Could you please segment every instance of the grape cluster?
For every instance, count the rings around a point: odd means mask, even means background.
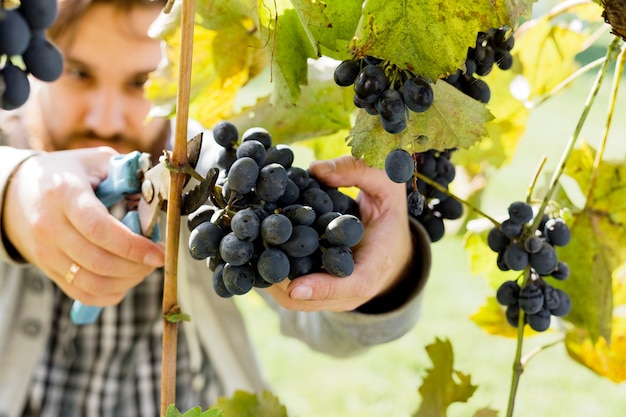
[[[354,86],[354,97],[353,101],[356,107],[364,109],[368,114],[379,116],[382,127],[389,133],[396,134],[403,132],[406,128],[406,117],[407,109],[417,113],[425,112],[433,104],[434,94],[429,81],[406,70],[402,70],[386,61],[370,56],[360,59],[344,60],[335,68],[334,79],[336,84],[343,87]]]
[[[507,28],[493,28],[486,32],[478,32],[475,46],[468,48],[468,53],[465,62],[465,72],[459,69],[453,74],[443,79],[462,92],[479,101],[485,103],[489,102],[491,95],[490,89],[486,81],[475,77],[489,75],[495,63],[502,70],[507,70],[511,68],[513,64],[513,58],[511,53],[515,40],[514,36],[508,34]]]
[[[507,319],[512,325],[517,326],[520,308],[525,314],[525,320],[535,331],[545,331],[550,325],[551,315],[562,316],[568,314],[571,308],[571,300],[563,290],[555,288],[545,280],[549,277],[558,280],[565,280],[570,276],[568,264],[558,259],[555,247],[567,245],[571,238],[570,229],[561,217],[553,217],[543,214],[536,230],[533,230],[531,222],[534,218],[532,206],[525,202],[513,202],[508,209],[509,217],[489,231],[487,242],[491,250],[498,253],[497,264],[502,271],[512,270],[517,271],[527,270],[525,284],[521,286],[516,281],[506,281],[498,288],[497,301],[507,307],[506,314]]]
[[[24,104],[29,97],[30,91],[29,74],[43,81],[54,81],[60,76],[63,68],[63,58],[61,53],[54,44],[47,39],[45,31],[55,20],[57,13],[57,0],[22,0],[17,8],[5,9],[0,3],[0,67],[0,108],[7,110],[12,110]],[[23,68],[16,63],[18,56],[21,60]]]
[[[405,183],[407,188],[407,204],[409,215],[420,221],[428,233],[432,242],[440,240],[445,232],[444,219],[459,219],[463,213],[463,208],[460,202],[441,190],[418,178],[416,172],[436,183],[446,190],[455,177],[456,169],[450,158],[455,149],[449,149],[442,151],[432,150],[411,154],[406,150],[397,148],[388,154],[385,161],[385,171],[391,180],[398,183]]]
[[[361,241],[364,231],[356,201],[336,188],[325,186],[312,177],[307,170],[293,166],[294,154],[288,145],[272,145],[272,138],[267,130],[257,127],[246,130],[240,137],[234,124],[224,120],[213,127],[215,141],[221,146],[218,164],[220,171],[217,188],[221,192],[211,197],[213,206],[205,205],[188,217],[188,226],[190,230],[189,250],[192,257],[199,260],[208,259],[208,267],[213,270],[213,286],[216,293],[223,297],[245,294],[254,287],[261,288],[306,274],[323,271],[338,277],[348,276],[354,271],[354,261],[351,248]]]

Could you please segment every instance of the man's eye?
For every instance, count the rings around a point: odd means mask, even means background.
[[[139,89],[144,89],[145,86],[148,80],[147,78],[140,78],[142,79],[138,79],[131,81],[130,85],[132,88]]]
[[[66,70],[66,73],[70,76],[74,78],[82,80],[91,78],[90,77],[90,75],[85,71],[78,69],[74,69],[70,68]]]

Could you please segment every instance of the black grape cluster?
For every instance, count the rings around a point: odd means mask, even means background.
[[[0,1],[0,67],[0,108],[7,110],[12,110],[24,104],[29,97],[30,91],[29,74],[43,81],[54,81],[61,75],[63,67],[63,58],[61,52],[47,39],[45,31],[55,20],[57,13],[57,0],[22,0],[17,8],[9,9],[3,8]],[[23,68],[16,63],[19,59],[23,64]]]
[[[448,194],[421,180],[415,175],[415,171],[436,183],[446,190],[455,177],[456,169],[450,158],[455,149],[449,149],[442,151],[432,150],[411,154],[403,149],[395,149],[388,154],[385,161],[385,171],[391,180],[398,183],[405,183],[407,187],[407,203],[409,215],[417,219],[426,229],[432,242],[440,240],[445,232],[444,219],[454,220],[460,218],[463,213],[462,204]]]
[[[566,280],[570,273],[568,264],[558,259],[555,247],[567,245],[571,238],[570,229],[562,218],[543,215],[536,230],[532,231],[533,210],[530,204],[523,202],[513,202],[508,209],[509,217],[501,223],[499,227],[493,227],[488,234],[487,241],[488,245],[493,251],[498,253],[497,264],[500,270],[529,271],[525,284],[521,286],[515,281],[505,281],[497,291],[497,301],[506,307],[506,317],[509,323],[516,327],[518,322],[520,309],[524,312],[525,322],[536,331],[545,331],[550,326],[551,316],[563,316],[569,313],[571,306],[571,300],[563,290],[553,287],[546,279]]]
[[[335,68],[334,79],[336,84],[343,87],[354,86],[354,103],[356,107],[364,109],[369,114],[379,116],[382,127],[389,133],[394,134],[400,133],[406,129],[406,114],[408,110],[419,113],[424,112],[430,108],[434,99],[433,91],[429,81],[408,71],[400,69],[378,58],[368,56],[362,59],[344,60]]]
[[[321,270],[337,277],[349,276],[354,270],[354,261],[351,248],[361,241],[364,231],[356,201],[336,188],[325,186],[309,175],[309,171],[293,166],[294,154],[288,145],[272,145],[272,138],[267,130],[257,127],[249,129],[242,134],[240,140],[238,131],[234,124],[224,120],[213,127],[214,140],[222,147],[218,162],[220,173],[218,183],[221,193],[211,197],[214,209],[207,204],[189,216],[188,225],[190,229],[189,250],[193,258],[200,260],[209,258],[208,265],[213,271],[213,286],[216,293],[223,297],[245,294],[254,287],[260,288]]]
[[[475,77],[489,75],[495,63],[502,70],[507,70],[511,68],[513,64],[513,58],[511,53],[515,40],[514,36],[508,34],[509,30],[506,28],[494,28],[486,32],[478,32],[475,46],[468,48],[468,53],[465,62],[465,73],[460,69],[455,73],[443,79],[462,92],[479,101],[485,103],[489,102],[491,95],[490,89],[486,81]]]

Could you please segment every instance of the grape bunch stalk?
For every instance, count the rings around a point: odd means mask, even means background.
[[[57,13],[57,0],[21,0],[18,7],[10,8],[5,7],[3,2],[0,2],[0,108],[6,110],[12,110],[24,105],[30,94],[30,83],[28,78],[29,74],[45,82],[55,81],[61,74],[63,67],[63,58],[61,52],[47,37],[45,31],[55,20]]]
[[[337,277],[349,276],[354,270],[353,248],[361,241],[364,231],[356,201],[336,188],[325,186],[310,175],[308,170],[293,166],[294,154],[288,145],[272,145],[272,138],[268,130],[258,127],[247,129],[240,137],[236,125],[224,120],[213,127],[213,137],[221,147],[218,162],[220,171],[215,192],[211,195],[212,205],[206,204],[188,217],[188,226],[191,231],[188,244],[191,256],[198,260],[208,259],[208,266],[213,272],[213,287],[216,293],[223,297],[246,294],[254,287],[262,288],[307,274],[322,271]]]
[[[418,113],[424,112],[430,108],[434,99],[433,91],[429,81],[406,70],[401,69],[395,65],[374,57],[368,56],[362,59],[344,60],[335,68],[334,79],[336,84],[343,87],[353,86],[355,92],[353,101],[356,107],[364,109],[367,113],[379,117],[382,126],[387,133],[396,134],[403,132],[407,128],[406,115],[409,110]]]
[[[550,216],[544,213],[536,220],[531,204],[517,201],[511,204],[508,209],[509,217],[490,230],[487,239],[488,247],[498,254],[497,263],[498,268],[504,271],[524,271],[520,284],[516,279],[503,282],[497,290],[496,298],[500,304],[506,307],[506,319],[514,327],[518,326],[521,310],[524,314],[523,320],[535,331],[542,332],[549,328],[552,316],[565,316],[571,311],[571,300],[567,293],[551,284],[550,279],[561,281],[569,277],[570,271],[567,263],[558,259],[555,247],[567,246],[571,238],[571,231],[562,218]],[[535,220],[539,221],[535,229]]]

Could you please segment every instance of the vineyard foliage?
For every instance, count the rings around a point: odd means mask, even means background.
[[[535,2],[528,0],[401,0],[327,0],[197,0],[190,116],[211,128],[218,120],[231,120],[241,129],[261,125],[273,133],[275,143],[302,143],[323,159],[347,153],[364,158],[370,165],[381,167],[388,152],[398,147],[414,152],[436,149],[459,148],[452,160],[472,178],[479,177],[487,180],[512,160],[530,115],[580,66],[575,58],[588,47],[595,32],[605,26],[600,5],[593,2],[564,2],[549,14],[533,17],[531,13]],[[552,330],[564,332],[567,351],[574,360],[617,383],[626,380],[626,197],[626,160],[599,159],[597,150],[581,141],[569,159],[563,175],[571,180],[557,190],[549,207],[566,214],[573,235],[572,243],[558,251],[558,257],[568,263],[572,272],[569,280],[556,284],[572,296],[573,310]],[[407,130],[397,136],[384,132],[377,118],[353,107],[353,89],[338,87],[333,80],[333,70],[340,60],[369,55],[381,58],[432,81],[435,98],[432,108],[421,114],[411,113]],[[474,46],[477,32],[504,26],[509,27],[516,37],[513,68],[507,71],[494,70],[483,78],[491,88],[491,99],[487,105],[471,99],[441,79],[463,67],[468,47]],[[156,105],[154,114],[169,115],[174,113],[179,46],[179,2],[171,14],[163,15],[154,28],[154,34],[166,40],[168,62],[152,80],[148,95]],[[467,209],[469,227],[464,240],[474,274],[484,276],[494,290],[505,280],[516,278],[519,272],[501,272],[496,265],[496,254],[485,245],[489,226],[476,228],[478,216]],[[492,297],[471,318],[489,333],[515,338],[517,332],[507,324],[501,307]],[[452,187],[479,204],[481,189],[462,190],[463,183]],[[439,359],[446,356],[447,344],[439,341],[431,349],[440,349]],[[540,203],[545,186],[539,184],[531,198]],[[471,385],[468,380],[461,395],[471,395]],[[577,118],[564,119],[574,132]],[[535,166],[529,166],[527,171],[530,182]],[[425,134],[429,141],[415,139]],[[454,376],[463,382],[464,374]]]

